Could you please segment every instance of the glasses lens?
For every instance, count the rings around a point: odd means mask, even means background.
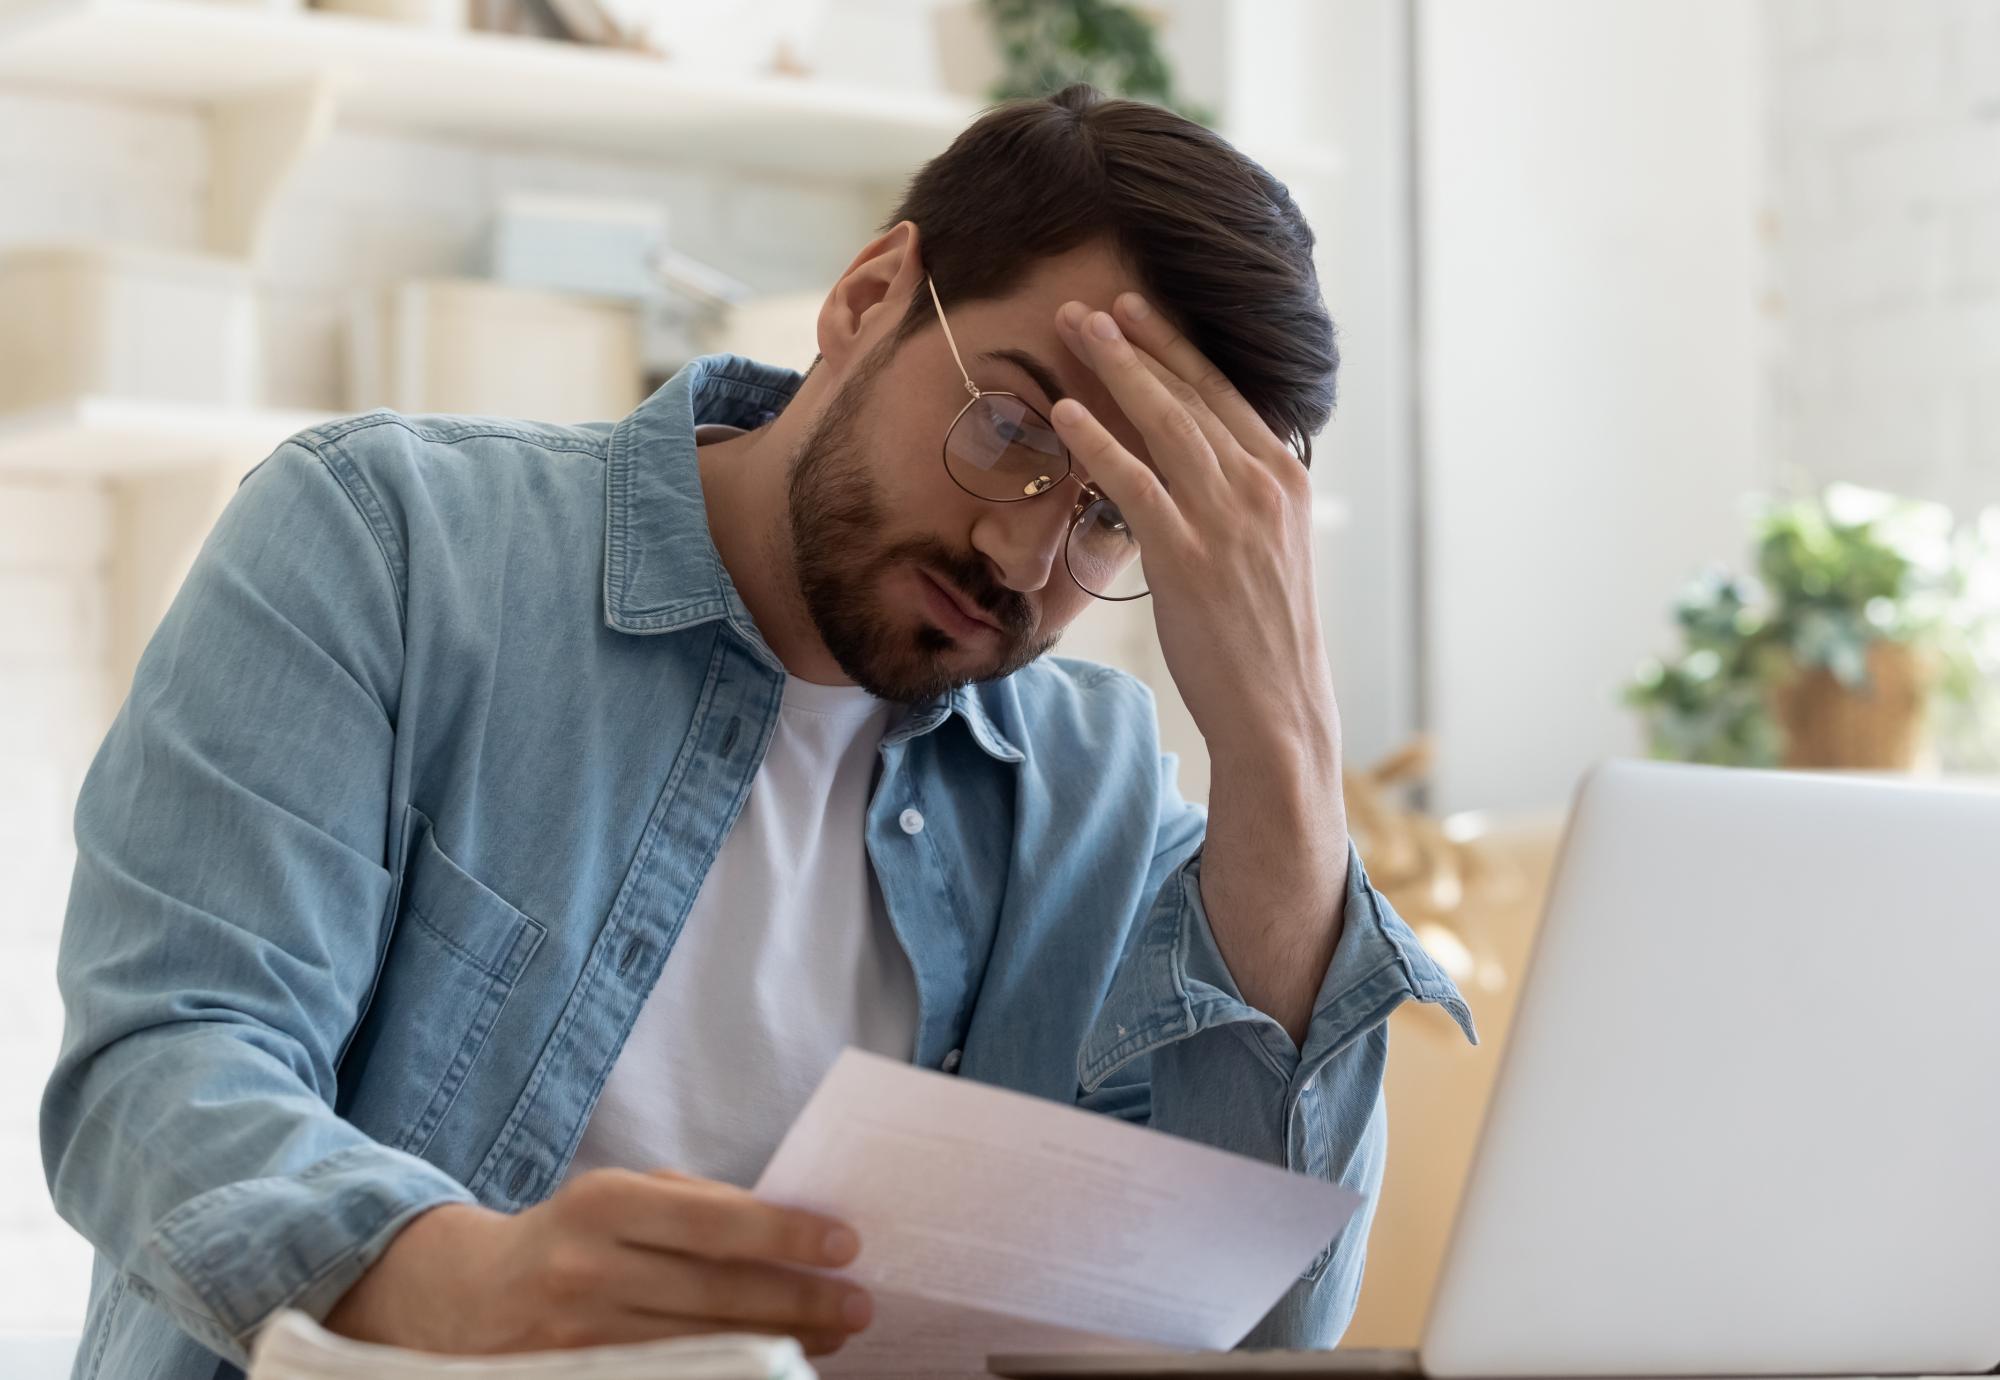
[[[1067,560],[1072,577],[1088,592],[1101,598],[1116,600],[1136,598],[1148,593],[1137,539],[1114,504],[1105,498],[1090,503],[1071,530],[1067,546]]]
[[[1032,497],[1060,482],[1070,469],[1067,454],[1053,429],[1036,411],[1014,395],[993,393],[976,398],[960,415],[948,435],[945,448],[946,463],[955,481],[973,495],[995,501],[1013,501]]]

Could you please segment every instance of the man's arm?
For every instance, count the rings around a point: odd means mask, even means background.
[[[1314,993],[1339,941],[1343,921],[1346,829],[1341,799],[1339,718],[1316,602],[1312,489],[1305,463],[1237,389],[1164,314],[1136,293],[1124,293],[1107,313],[1069,302],[1057,313],[1057,329],[1076,358],[1089,365],[1146,445],[1145,462],[1075,398],[1060,401],[1051,415],[1066,442],[1121,511],[1139,541],[1164,662],[1209,750],[1213,771],[1208,855],[1202,884],[1217,921],[1215,934],[1245,994],[1298,1044],[1305,1038]]]
[[[429,1162],[379,1144],[334,1114],[335,1061],[372,984],[390,895],[389,775],[403,648],[398,580],[342,478],[296,441],[286,443],[241,483],[140,660],[130,693],[87,774],[75,813],[77,858],[57,969],[67,1014],[64,1042],[42,1103],[42,1156],[57,1209],[124,1274],[126,1286],[211,1349],[241,1365],[250,1334],[279,1305],[323,1312],[415,1212],[472,1195]]]
[[[1264,744],[1211,757],[1210,799],[1201,877],[1202,898],[1220,951],[1246,1002],[1276,1019],[1296,1046],[1303,1046],[1315,999],[1341,937],[1347,897],[1348,832],[1341,792],[1338,717],[1329,710],[1320,724],[1291,739],[1274,732]]]
[[[1316,601],[1311,484],[1302,458],[1155,304],[1125,292],[1109,314],[1066,302],[1056,324],[1069,349],[1092,369],[1146,444],[1144,462],[1074,397],[1057,403],[1050,418],[1139,538],[1163,659],[1217,766],[1212,859],[1201,848],[1201,822],[1166,809],[1154,862],[1177,862],[1126,954],[1080,1064],[1085,1095],[1097,1094],[1118,1067],[1149,1059],[1146,1112],[1153,1126],[1353,1185],[1372,1198],[1382,1159],[1381,1089],[1388,1013],[1411,996],[1444,1004],[1472,1035],[1465,1003],[1366,879],[1340,819],[1338,714]],[[1353,1307],[1368,1222],[1361,1214],[1250,1339],[1257,1344],[1329,1345]],[[1140,1106],[1128,1078],[1123,1106]]]
[[[865,1290],[795,1268],[840,1266],[860,1248],[850,1228],[814,1214],[772,1207],[735,1188],[672,1174],[587,1173],[538,1206],[511,1216],[476,1205],[465,1188],[429,1162],[377,1142],[334,1113],[336,1061],[366,1002],[391,919],[390,764],[403,677],[402,580],[362,512],[382,509],[348,462],[288,443],[242,483],[141,660],[130,695],[87,776],[76,814],[78,858],[58,967],[69,1021],[42,1107],[43,1156],[58,1210],[121,1271],[124,1287],[239,1366],[256,1331],[278,1307],[296,1307],[352,1334],[441,1352],[490,1352],[637,1341],[706,1331],[790,1331],[814,1353],[832,1350],[871,1316]]]

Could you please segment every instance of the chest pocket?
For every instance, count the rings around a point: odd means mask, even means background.
[[[474,878],[440,849],[430,819],[411,806],[411,831],[400,910],[358,1050],[365,1062],[355,1107],[396,1147],[422,1154],[476,1065],[508,994],[547,934],[545,927]]]

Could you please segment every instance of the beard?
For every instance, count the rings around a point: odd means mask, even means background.
[[[792,565],[805,609],[828,650],[849,680],[879,698],[905,702],[927,700],[971,682],[1000,679],[1022,668],[1054,646],[1058,637],[1036,638],[1034,611],[1025,596],[998,583],[986,559],[925,536],[887,542],[885,508],[859,438],[860,416],[890,352],[886,343],[845,383],[793,455],[788,472],[788,508]],[[921,615],[883,602],[882,577],[901,566],[928,569],[956,588],[999,625],[1000,650],[987,668],[968,670],[950,660],[963,644]]]

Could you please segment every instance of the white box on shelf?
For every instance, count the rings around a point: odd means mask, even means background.
[[[358,411],[386,405],[401,411],[507,416],[563,423],[620,419],[643,399],[637,308],[631,303],[467,279],[421,279],[359,294],[352,300],[348,340],[349,404]]]
[[[661,286],[651,263],[668,243],[669,213],[664,205],[648,200],[621,198],[590,198],[539,193],[507,193],[501,197],[490,226],[489,265],[491,278],[509,284],[632,299],[658,295]]]
[[[471,0],[313,0],[312,8],[405,24],[446,33],[465,30],[470,27]]]
[[[20,248],[0,253],[0,412],[33,408],[88,394],[244,408],[255,403],[260,386],[256,305],[249,269],[241,261],[202,253],[104,243],[74,243]]]

